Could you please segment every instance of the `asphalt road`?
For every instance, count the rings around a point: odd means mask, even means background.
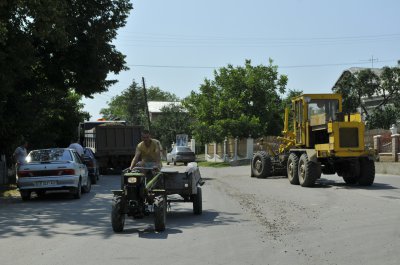
[[[167,218],[167,230],[161,233],[154,232],[152,215],[140,221],[127,219],[124,232],[116,235],[111,228],[110,215],[112,195],[111,190],[119,187],[119,176],[102,176],[98,185],[93,185],[91,193],[83,195],[79,201],[63,194],[50,194],[43,199],[35,198],[28,202],[22,202],[19,198],[0,199],[0,265],[37,264],[43,265],[70,264],[186,264],[374,264],[400,264],[400,176],[377,175],[375,184],[371,187],[346,186],[340,178],[333,176],[323,176],[314,189],[291,185],[286,178],[256,179],[249,178],[249,165],[222,169],[200,168],[202,176],[207,181],[203,188],[203,214],[199,216],[193,215],[191,203],[173,203]]]

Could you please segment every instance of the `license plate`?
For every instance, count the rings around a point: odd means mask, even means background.
[[[37,181],[39,182],[35,182],[35,186],[40,186],[38,187],[45,186],[55,185],[58,183],[55,181]]]

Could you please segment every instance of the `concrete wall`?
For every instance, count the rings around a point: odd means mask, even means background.
[[[382,174],[399,175],[400,177],[400,163],[398,162],[375,162],[375,170],[377,174]]]

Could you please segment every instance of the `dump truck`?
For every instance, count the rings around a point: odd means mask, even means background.
[[[336,174],[342,178],[346,184],[357,184],[363,186],[369,186],[373,184],[375,175],[374,152],[366,149],[364,143],[364,136],[365,126],[360,113],[342,113],[342,96],[338,94],[304,94],[292,99],[292,108],[285,110],[284,127],[281,137],[277,137],[280,142],[278,151],[267,146],[266,151],[259,151],[254,154],[251,163],[251,177],[264,178],[274,175],[286,174],[291,184],[310,188],[321,177],[321,173],[326,174]]]
[[[141,140],[142,126],[136,126],[126,125],[126,122],[122,121],[90,121],[79,124],[79,133],[83,146],[92,149],[99,164],[100,174],[104,174],[111,169],[119,171],[130,166],[131,161],[135,153],[136,146]]]

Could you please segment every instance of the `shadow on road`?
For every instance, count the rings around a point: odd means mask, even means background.
[[[152,239],[162,239],[167,238],[169,234],[176,234],[181,233],[183,228],[188,229],[198,226],[205,226],[226,225],[230,223],[238,222],[232,214],[228,213],[222,213],[209,209],[203,209],[203,215],[194,215],[191,204],[190,207],[176,206],[173,205],[172,211],[167,213],[167,227],[165,231],[161,233],[155,232],[153,214],[140,220],[136,220],[126,217],[124,232],[119,234],[114,233],[111,226],[111,213],[112,195],[111,190],[119,188],[119,181],[114,180],[119,176],[103,176],[104,179],[97,185],[92,185],[92,191],[88,194],[83,194],[81,199],[73,199],[69,194],[63,193],[57,193],[47,194],[43,199],[35,196],[29,201],[25,202],[17,197],[5,199],[7,200],[0,199],[0,238],[33,236],[38,236],[46,238],[51,238],[57,235],[74,236],[90,236],[99,235],[105,238],[127,234],[137,233],[141,238]]]
[[[352,189],[373,190],[383,190],[398,189],[398,188],[386,183],[380,183],[374,182],[372,186],[364,186],[347,184],[343,182],[335,182],[337,181],[322,178],[318,180],[317,181],[314,187],[319,188],[333,188],[331,187],[346,189]]]

